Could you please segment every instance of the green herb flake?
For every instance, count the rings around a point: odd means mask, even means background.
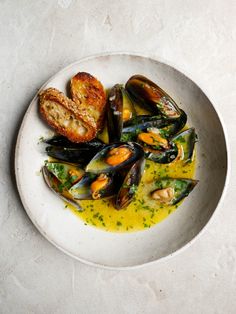
[[[180,143],[185,143],[186,141],[184,137],[182,136],[180,136],[175,140]]]
[[[103,215],[101,215],[97,218],[102,222],[103,222]]]
[[[136,192],[138,188],[138,186],[134,184],[130,187],[129,192],[131,194],[137,193]]]
[[[133,137],[133,134],[131,133],[122,133],[120,141],[121,140],[123,142],[127,142],[132,141]]]

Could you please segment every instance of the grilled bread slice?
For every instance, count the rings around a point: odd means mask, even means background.
[[[78,108],[86,112],[88,116],[92,116],[95,121],[97,130],[100,130],[102,128],[104,119],[106,102],[106,96],[105,91],[101,83],[94,77],[88,73],[84,72],[79,72],[73,77],[72,77],[70,86],[72,99],[78,104]]]
[[[55,129],[56,132],[67,137],[70,141],[75,142],[84,142],[89,141],[96,136],[96,125],[94,119],[88,115],[87,116],[87,111],[83,110],[73,101],[67,97],[61,92],[54,88],[49,88],[39,93],[39,110],[43,117],[50,126]]]

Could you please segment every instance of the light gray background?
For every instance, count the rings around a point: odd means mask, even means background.
[[[147,313],[236,313],[236,192],[235,168],[236,141],[236,2],[232,0],[148,1],[128,0],[110,1],[106,0],[10,1],[0,0],[0,7],[0,207],[0,313]],[[196,83],[200,85],[220,112],[226,125],[229,138],[232,164],[230,179],[225,199],[212,219],[203,235],[189,248],[180,254],[168,260],[134,271],[111,271],[98,269],[84,265],[67,256],[55,248],[42,237],[29,220],[22,206],[17,193],[13,174],[14,146],[18,129],[25,110],[39,87],[51,76],[64,67],[82,57],[96,53],[121,50],[148,54],[155,57],[165,59],[188,74]]]

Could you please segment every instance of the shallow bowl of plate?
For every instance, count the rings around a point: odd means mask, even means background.
[[[40,232],[54,245],[69,255],[83,262],[91,265],[113,269],[124,269],[137,267],[161,260],[180,252],[192,243],[202,232],[212,216],[221,198],[226,183],[227,171],[227,147],[225,133],[219,115],[211,102],[200,88],[189,78],[173,67],[162,62],[147,57],[124,53],[95,56],[83,59],[70,65],[52,77],[42,88],[54,87],[66,93],[68,80],[79,71],[89,72],[100,80],[107,89],[117,83],[125,83],[129,77],[135,74],[141,74],[158,83],[180,106],[188,114],[188,124],[195,127],[198,135],[198,140],[196,152],[197,164],[195,177],[199,180],[197,187],[173,214],[160,223],[147,230],[129,233],[119,233],[107,232],[87,225],[69,210],[65,210],[63,202],[49,190],[39,172],[44,162],[47,157],[38,144],[39,139],[42,135],[48,137],[50,130],[40,118],[38,112],[38,99],[37,94],[32,101],[26,113],[19,131],[15,154],[15,170],[18,189],[24,208],[32,221]]]

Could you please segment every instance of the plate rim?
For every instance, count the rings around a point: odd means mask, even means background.
[[[76,61],[69,64],[51,76],[40,88],[29,104],[25,112],[18,132],[15,146],[14,161],[14,171],[17,189],[20,197],[21,202],[27,214],[31,221],[43,237],[47,239],[52,245],[67,255],[87,265],[102,269],[115,270],[131,270],[153,265],[155,263],[163,262],[179,254],[191,246],[206,230],[212,222],[213,218],[223,201],[225,197],[230,178],[231,160],[229,138],[226,126],[221,114],[217,108],[214,105],[210,97],[205,92],[199,83],[191,79],[191,75],[185,70],[181,69],[181,67],[171,63],[170,61],[156,55],[140,53],[129,51],[115,51],[111,52],[107,52],[92,54],[86,57],[82,57]],[[39,92],[52,80],[59,74],[63,72],[77,64],[97,58],[101,57],[118,56],[123,56],[133,56],[147,59],[164,64],[176,70],[198,87],[211,104],[217,116],[222,127],[226,150],[226,171],[224,184],[221,195],[215,208],[208,219],[206,223],[198,233],[187,243],[175,251],[165,256],[159,258],[155,260],[135,265],[121,266],[111,266],[86,260],[71,253],[58,244],[51,238],[47,234],[34,219],[26,203],[19,181],[19,148],[22,135],[22,131],[32,106],[37,97]]]

